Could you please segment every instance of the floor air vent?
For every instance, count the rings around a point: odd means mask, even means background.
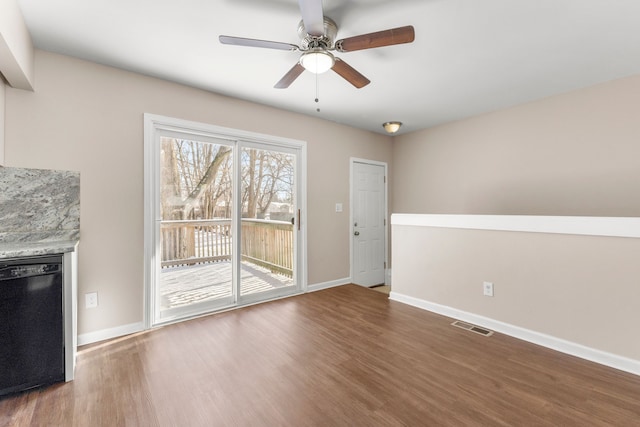
[[[463,329],[485,336],[491,336],[494,332],[477,326],[460,321],[455,321],[450,325]]]

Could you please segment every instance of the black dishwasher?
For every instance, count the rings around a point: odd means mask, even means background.
[[[62,255],[10,259],[0,259],[0,396],[65,380],[64,365],[64,337]]]

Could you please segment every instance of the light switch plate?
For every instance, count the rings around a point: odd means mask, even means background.
[[[489,282],[483,282],[483,292],[484,296],[494,297],[494,292],[493,283]]]
[[[85,307],[88,308],[94,308],[98,306],[98,296],[97,292],[92,292],[94,293],[89,293],[85,294]]]

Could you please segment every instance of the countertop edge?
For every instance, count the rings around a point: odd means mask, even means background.
[[[50,241],[10,243],[0,243],[0,259],[6,259],[33,256],[58,254],[72,252],[76,251],[79,240],[62,240],[60,241]]]

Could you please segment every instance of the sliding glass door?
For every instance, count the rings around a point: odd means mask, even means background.
[[[295,151],[262,147],[258,145],[245,143],[240,150],[241,192],[241,256],[240,297],[241,301],[251,301],[263,299],[268,295],[277,295],[284,291],[295,287],[295,252],[297,226],[296,221],[296,188],[295,181],[296,159]]]
[[[296,293],[303,289],[302,262],[303,229],[300,225],[304,145],[245,135],[229,135],[228,130],[195,124],[176,126],[176,120],[146,115],[146,156],[147,170],[145,187],[150,206],[146,208],[147,232],[147,309],[149,326],[170,322],[226,308]]]
[[[216,307],[229,305],[234,302],[234,296],[232,267],[234,243],[232,237],[232,222],[233,188],[232,182],[233,146],[230,142],[201,137],[196,140],[189,135],[160,136],[160,191],[159,252],[160,268],[156,288],[159,319],[179,317],[191,313],[209,310]]]

